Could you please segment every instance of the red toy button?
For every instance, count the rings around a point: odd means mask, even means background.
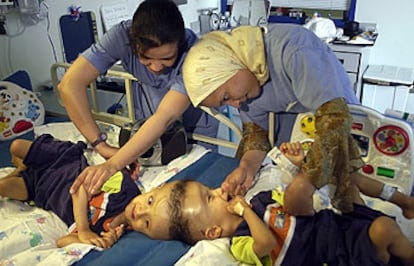
[[[364,173],[371,174],[374,172],[374,168],[370,165],[364,165],[362,168],[362,170]]]

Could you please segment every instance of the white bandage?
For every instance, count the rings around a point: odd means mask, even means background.
[[[241,217],[243,216],[245,208],[242,204],[243,203],[237,202],[234,207],[234,211]]]
[[[379,196],[382,200],[389,201],[392,197],[396,191],[397,189],[396,187],[388,185],[389,184],[384,184],[383,188]]]
[[[282,153],[279,149],[275,146],[272,150],[268,152],[267,156],[277,165],[284,171],[291,175],[293,177],[295,177],[299,172],[299,167],[295,165],[288,159]]]

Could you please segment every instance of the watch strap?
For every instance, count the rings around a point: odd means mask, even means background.
[[[106,141],[107,137],[105,133],[101,132],[96,140],[91,143],[91,146],[94,148],[99,144]]]

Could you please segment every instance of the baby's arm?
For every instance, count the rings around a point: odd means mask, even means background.
[[[95,244],[96,245],[105,248],[109,248],[118,241],[121,236],[123,235],[124,229],[122,225],[120,225],[113,229],[111,227],[110,231],[101,233],[102,237],[100,238],[104,240],[103,245]],[[58,239],[57,244],[58,247],[63,247],[73,243],[82,243],[82,242],[79,238],[77,233],[72,233],[67,235],[66,235]]]
[[[253,249],[258,258],[261,258],[265,256],[270,254],[271,250],[273,250],[277,243],[272,233],[268,228],[268,227],[263,221],[251,208],[241,196],[237,196],[230,201],[228,207],[227,205],[227,210],[231,213],[241,216],[247,223],[251,232],[254,241],[253,245]]]
[[[88,209],[88,196],[86,191],[82,185],[76,192],[72,194],[73,208],[74,217],[78,233],[73,233],[63,237],[59,239],[57,243],[59,247],[65,246],[74,243],[83,243],[92,244],[103,248],[107,248],[111,247],[114,242],[116,242],[116,238],[105,236],[101,237],[92,231],[89,226],[88,215],[87,217]]]

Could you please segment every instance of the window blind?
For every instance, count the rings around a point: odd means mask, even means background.
[[[272,6],[282,7],[295,8],[319,9],[330,10],[348,10],[350,5],[351,0],[271,0]]]

